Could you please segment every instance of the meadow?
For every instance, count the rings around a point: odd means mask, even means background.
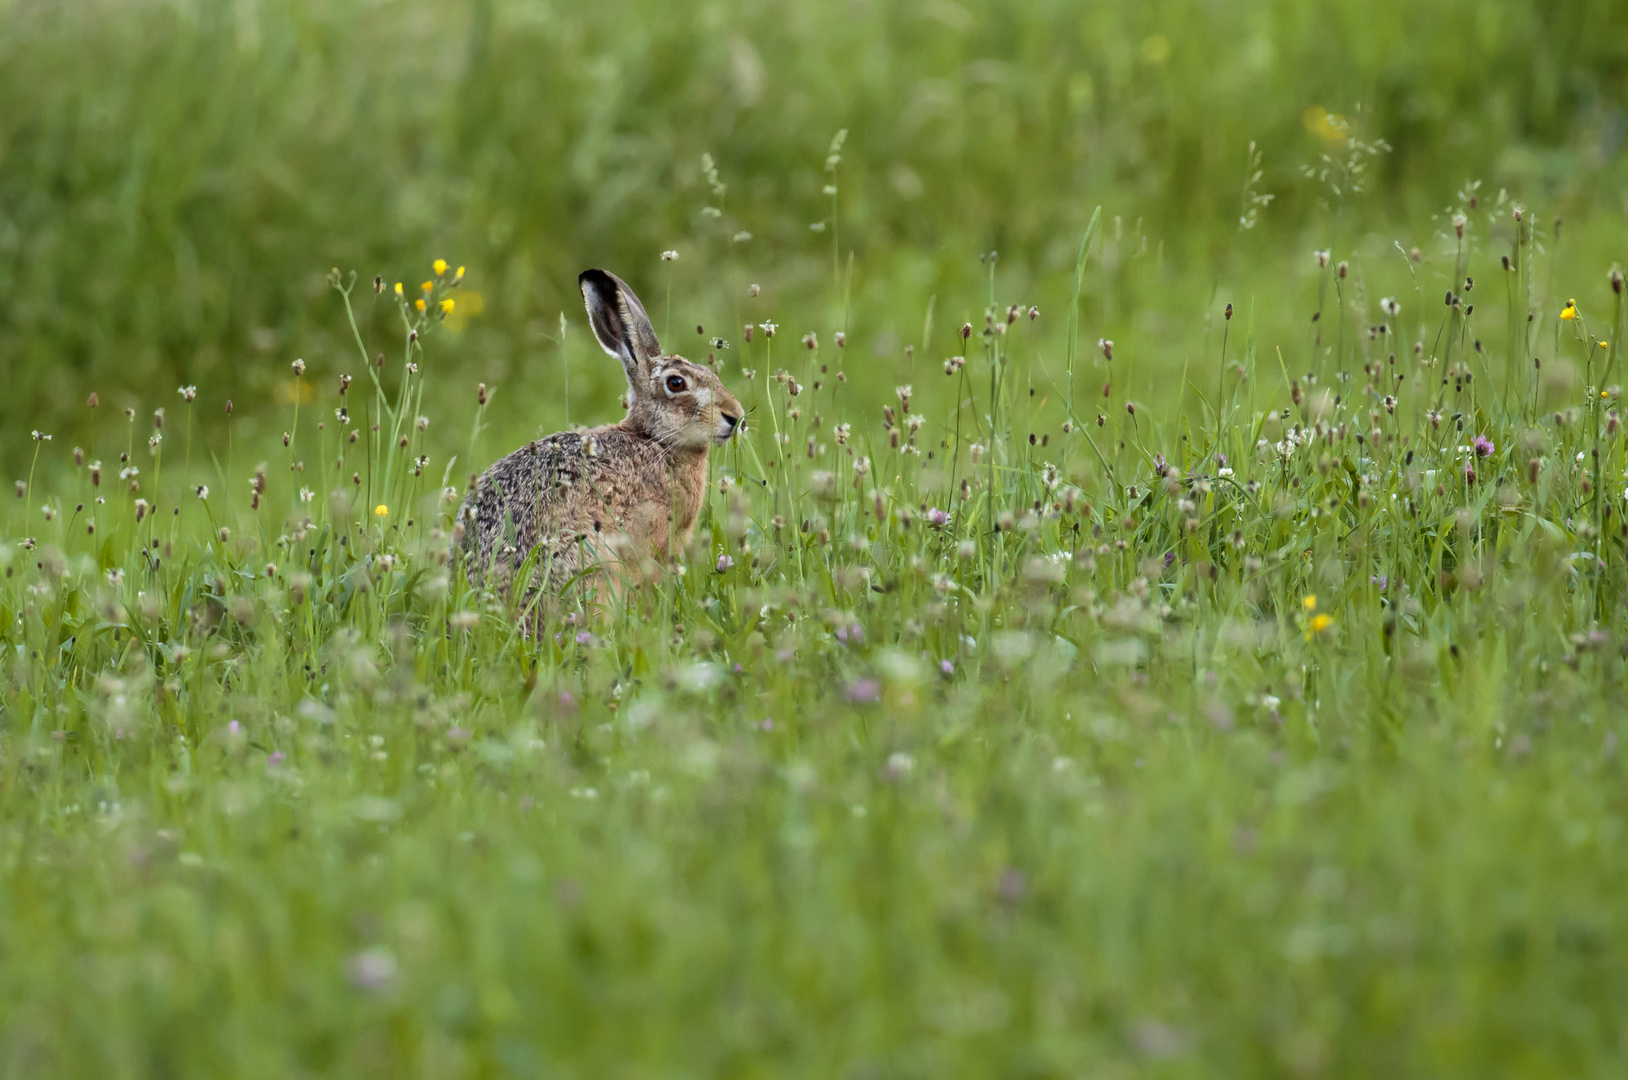
[[[579,4],[0,2],[0,461],[0,1073],[8,1076],[1061,1077],[1616,1076],[1628,1047],[1628,876],[1621,732],[1628,661],[1628,442],[1622,430],[1624,18],[1608,3],[1060,4]],[[609,602],[564,604],[533,634],[523,604],[471,587],[449,545],[470,475],[537,434],[617,420],[623,375],[587,333],[575,273],[608,267],[638,289],[667,348],[712,365],[748,410],[743,432],[717,450],[695,539],[650,581]]]

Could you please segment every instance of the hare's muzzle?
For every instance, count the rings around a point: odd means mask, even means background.
[[[719,411],[715,425],[715,440],[719,443],[726,442],[737,430],[741,420],[741,416]]]

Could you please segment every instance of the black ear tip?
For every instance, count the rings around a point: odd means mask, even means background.
[[[614,279],[605,270],[594,268],[585,270],[579,274],[579,287],[585,291],[591,288],[597,290],[614,289]]]

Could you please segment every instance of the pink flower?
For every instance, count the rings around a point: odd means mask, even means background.
[[[935,527],[943,527],[949,520],[946,512],[936,507],[928,510],[926,517],[929,524]]]
[[[1480,458],[1490,457],[1495,451],[1495,444],[1485,436],[1479,435],[1473,440],[1472,446],[1475,457]]]
[[[727,554],[721,554],[717,561],[716,568],[718,573],[723,573],[735,564],[732,557]]]
[[[848,699],[856,703],[874,703],[880,700],[881,687],[877,679],[859,679],[848,687],[847,693]]]

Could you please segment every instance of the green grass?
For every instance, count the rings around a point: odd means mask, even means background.
[[[1334,5],[1316,19],[1287,0],[1246,10],[1212,5],[933,7],[558,10],[540,5],[108,5],[98,16],[0,1],[0,149],[33,172],[0,167],[0,361],[11,380],[0,447],[18,485],[0,529],[0,1076],[1616,1076],[1628,1040],[1622,710],[1628,665],[1628,444],[1620,427],[1619,169],[1590,89],[1621,93],[1607,8],[1432,4],[1460,37],[1418,33],[1399,5]],[[659,580],[525,637],[521,611],[470,589],[447,555],[451,512],[471,473],[538,432],[616,419],[619,370],[590,343],[570,278],[597,263],[631,280],[671,349],[716,361],[750,415],[744,434],[718,452],[696,541]],[[468,264],[447,322],[403,310],[437,255]],[[1391,148],[1363,154],[1303,110],[1377,100],[1353,133]],[[1279,61],[1250,68],[1191,61],[1250,29]],[[1257,227],[1238,228],[1252,136],[1264,154]],[[765,59],[760,104],[729,97],[752,72],[738,39]],[[922,94],[940,111],[901,135]]]

